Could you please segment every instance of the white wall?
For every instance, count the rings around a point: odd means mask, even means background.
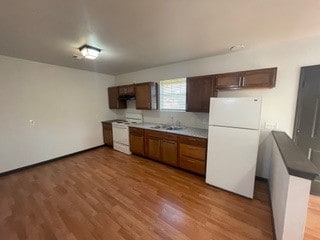
[[[102,131],[100,121],[116,117],[115,113],[108,109],[107,86],[114,86],[114,76],[105,75],[25,60],[0,56],[0,114],[1,118],[0,131],[0,172],[3,172],[47,160],[103,144]],[[29,120],[35,120],[35,126],[30,125]]]
[[[271,67],[278,67],[276,87],[272,89],[248,90],[221,92],[218,96],[262,96],[263,98],[260,144],[258,163],[257,175],[263,177],[267,178],[268,176],[270,161],[270,143],[268,143],[267,137],[270,131],[263,128],[265,122],[278,123],[279,129],[286,132],[290,136],[292,136],[294,122],[296,102],[300,70],[301,66],[320,64],[320,37],[287,42],[284,42],[274,45],[258,48],[212,57],[177,63],[116,76],[116,84],[120,85],[135,82],[158,81],[164,79],[179,78],[177,77],[192,76],[255,69]],[[208,114],[187,113],[177,113],[176,116],[184,124],[188,126],[193,125],[197,127],[205,127],[207,123]],[[159,113],[159,111],[143,111],[147,121],[154,121],[158,115],[161,122],[167,122],[170,115],[167,113]],[[131,103],[131,108],[126,111],[134,111],[134,107]],[[124,111],[119,111],[120,116]]]
[[[301,178],[289,175],[276,143],[274,139],[272,139],[272,146],[271,163],[269,181],[270,193],[276,239],[281,240],[302,240],[304,236],[307,214],[309,196],[310,194],[311,180]]]

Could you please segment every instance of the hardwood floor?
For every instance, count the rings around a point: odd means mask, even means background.
[[[310,195],[308,211],[304,240],[319,240],[320,238],[320,196]]]
[[[256,181],[255,200],[250,200],[204,184],[204,178],[148,160],[135,156],[130,156],[114,151],[107,147],[103,147],[9,175],[0,178],[0,238],[5,240],[18,239],[65,239],[69,240],[80,239],[92,240],[101,239],[190,239],[194,240],[209,239],[260,239],[273,239],[273,231],[268,191],[266,183]]]

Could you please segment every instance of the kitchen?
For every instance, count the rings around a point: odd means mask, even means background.
[[[209,113],[210,98],[218,96],[218,91],[236,91],[246,89],[273,88],[276,82],[276,68],[270,68],[248,71],[193,77],[183,79],[177,79],[160,81],[160,94],[158,91],[158,87],[157,83],[141,83],[108,88],[109,109],[126,109],[128,101],[135,100],[135,109],[158,110],[158,102],[160,102],[160,111],[169,111],[172,115],[174,111],[199,112]],[[173,114],[168,124],[163,124],[149,123],[143,124],[143,119],[142,114],[125,113],[127,122],[117,121],[111,122],[109,121],[103,122],[103,131],[106,144],[112,146],[116,150],[129,154],[133,153],[193,172],[204,175],[206,170],[206,160],[208,132],[203,129],[196,128],[185,127],[181,127],[180,121],[174,122]],[[215,108],[211,109],[211,117],[215,119],[220,115],[222,120],[218,120],[219,124],[224,124],[228,118],[237,119],[242,112],[249,119],[253,119],[254,113],[250,109],[254,109],[252,105],[244,103],[235,106],[229,115],[225,114],[225,110],[228,105],[222,105],[222,111],[214,113]],[[250,175],[247,180],[243,180],[244,175],[237,177],[251,186],[251,190],[246,191],[245,196],[253,198],[253,188],[256,165],[257,146],[253,148],[252,164],[242,171],[245,175],[249,171],[253,171]],[[243,123],[235,122],[231,124],[250,128],[252,123],[245,119]],[[255,129],[260,129],[260,106],[256,113],[257,119],[255,125]],[[223,173],[227,176],[237,175],[227,171]],[[250,143],[250,138],[247,138],[239,141]],[[250,149],[244,150],[244,145],[238,150],[246,151],[252,151]],[[244,160],[239,166],[244,165],[248,160]],[[258,144],[258,135],[254,141]],[[236,163],[230,163],[229,168]],[[180,100],[178,105],[176,99]],[[237,180],[234,185],[239,184]],[[143,91],[139,90],[142,86]],[[249,158],[246,155],[244,159]],[[232,149],[225,151],[232,151]]]
[[[275,87],[234,90],[219,90],[218,97],[262,97],[259,145],[256,176],[271,183],[270,174],[273,168],[274,137],[272,131],[283,131],[291,138],[294,132],[296,105],[301,67],[320,64],[318,4],[314,1],[226,2],[207,1],[182,4],[178,1],[163,2],[137,1],[109,1],[92,3],[86,0],[81,3],[44,1],[21,2],[14,0],[2,5],[1,14],[2,21],[0,43],[0,74],[1,78],[0,105],[2,117],[0,147],[1,194],[9,196],[1,198],[0,232],[9,239],[23,239],[27,235],[36,238],[104,239],[104,234],[118,233],[123,238],[140,237],[147,239],[157,238],[194,239],[197,233],[207,240],[212,233],[219,239],[234,238],[241,235],[243,239],[253,238],[270,239],[273,233],[268,189],[265,182],[256,181],[257,191],[253,200],[205,185],[205,177],[189,172],[195,169],[203,174],[203,162],[206,145],[202,140],[195,146],[171,130],[157,131],[162,134],[172,133],[166,140],[167,148],[172,149],[183,144],[187,153],[177,154],[177,161],[168,163],[180,166],[182,157],[190,159],[190,145],[194,149],[201,167],[182,170],[134,154],[129,156],[105,146],[100,121],[126,118],[126,114],[142,114],[144,123],[154,123],[153,127],[169,125],[207,130],[210,122],[208,112],[190,111],[167,111],[136,109],[137,100],[126,100],[127,109],[109,109],[108,88],[149,83],[160,85],[160,81],[242,72],[277,67]],[[101,49],[100,56],[94,61],[82,58],[78,49],[86,43]],[[136,138],[142,142],[146,134],[133,129]],[[125,206],[140,206],[144,212],[134,212]],[[136,151],[143,155],[146,148],[137,142]],[[198,87],[196,83],[193,92],[199,98]],[[34,219],[35,226],[23,227]],[[238,80],[238,86],[245,84],[242,78]],[[238,51],[231,51],[232,46],[238,46]],[[155,108],[147,103],[143,108]],[[234,235],[230,228],[239,230]],[[147,136],[155,138],[153,131]],[[212,203],[213,208],[209,209],[208,202]],[[203,107],[197,102],[194,107]]]

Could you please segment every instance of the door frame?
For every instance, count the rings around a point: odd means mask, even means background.
[[[302,94],[303,88],[305,81],[305,74],[307,70],[319,70],[320,72],[320,65],[314,65],[310,66],[306,66],[302,67],[301,68],[299,83],[298,92],[296,105],[296,109],[294,125],[293,134],[293,140],[296,144],[297,142],[297,131],[300,124],[302,107]]]

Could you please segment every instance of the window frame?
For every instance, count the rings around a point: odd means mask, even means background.
[[[187,79],[186,77],[182,77],[180,78],[168,79],[160,80],[159,83],[159,111],[170,112],[186,112],[187,107],[186,109],[187,91]],[[175,94],[179,96],[184,96],[183,103],[184,101],[184,104],[183,109],[179,108],[172,108],[172,106],[171,104],[171,108],[163,108],[163,97],[164,95],[162,94],[163,90],[163,86],[162,82],[169,81],[180,81],[182,80],[184,84],[184,86],[183,93]],[[171,93],[171,96],[176,96]]]

